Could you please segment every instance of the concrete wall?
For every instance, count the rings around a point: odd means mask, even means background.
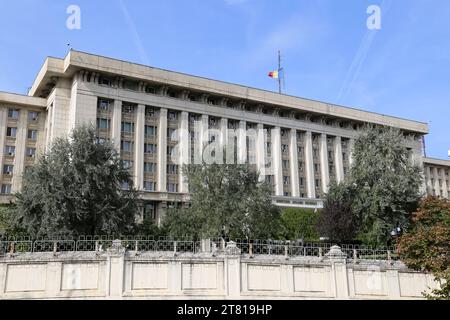
[[[310,257],[299,257],[286,259],[282,257],[233,255],[221,254],[214,256],[210,253],[188,254],[175,255],[167,252],[124,252],[117,251],[104,253],[93,252],[37,253],[22,254],[0,258],[0,299],[97,299],[296,299],[423,299],[422,292],[437,285],[430,274],[412,272],[399,263],[389,266],[386,262],[349,264],[345,259]]]

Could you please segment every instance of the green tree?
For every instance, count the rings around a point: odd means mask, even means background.
[[[123,184],[132,185],[130,173],[125,169],[118,153],[110,142],[102,142],[98,141],[95,128],[84,126],[74,130],[69,138],[59,138],[53,143],[49,152],[40,157],[38,163],[25,172],[23,179],[23,191],[17,194],[17,211],[15,217],[15,224],[24,227],[32,236],[42,236],[56,234],[112,234],[127,233],[132,231],[137,211],[136,193],[131,186],[129,191],[122,189]]]
[[[354,240],[359,229],[360,222],[357,216],[353,213],[352,206],[353,196],[356,191],[349,183],[345,181],[339,184],[332,183],[326,196],[323,209],[319,219],[319,230],[321,235],[328,237],[331,241],[345,242]]]
[[[413,214],[413,222],[411,228],[403,235],[399,238],[398,245],[398,252],[401,257],[403,262],[409,267],[416,270],[432,272],[441,287],[433,291],[429,298],[450,300],[450,201],[446,199],[440,199],[432,197],[427,197],[421,204],[417,212]]]
[[[319,220],[319,213],[311,209],[288,208],[284,210],[281,215],[281,220],[283,231],[283,236],[285,239],[292,240],[302,239],[305,241],[315,241],[319,240],[318,224]]]
[[[170,234],[175,237],[184,236],[190,236],[195,238],[208,237],[219,237],[223,231],[231,238],[250,238],[254,239],[261,238],[266,239],[274,236],[278,233],[280,217],[278,208],[272,204],[271,189],[267,183],[258,182],[259,175],[244,165],[226,164],[204,164],[200,165],[191,165],[182,167],[189,184],[189,190],[191,194],[191,206],[185,209],[169,210],[165,220],[165,224]]]
[[[368,126],[355,141],[353,153],[354,163],[350,170],[349,178],[346,184],[352,191],[352,210],[359,218],[361,222],[360,238],[372,243],[386,243],[389,238],[390,231],[398,225],[407,227],[411,219],[411,213],[417,209],[421,196],[419,189],[422,182],[420,166],[412,163],[409,152],[405,144],[405,138],[399,129],[388,127],[380,127]]]

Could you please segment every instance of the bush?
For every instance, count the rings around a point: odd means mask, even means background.
[[[301,239],[305,241],[315,241],[319,240],[318,224],[319,220],[319,212],[311,209],[288,208],[283,211],[281,215],[282,233],[281,237],[290,240],[296,240]]]

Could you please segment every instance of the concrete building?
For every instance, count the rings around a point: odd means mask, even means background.
[[[402,130],[413,160],[422,165],[422,137],[428,133],[428,125],[423,123],[247,87],[159,69],[71,50],[64,59],[48,57],[38,74],[27,96],[0,92],[0,168],[1,202],[7,202],[12,198],[11,194],[20,190],[22,172],[36,161],[36,156],[45,151],[55,138],[66,136],[75,127],[83,123],[92,123],[97,126],[99,137],[113,142],[133,176],[135,185],[140,191],[145,202],[144,215],[159,221],[166,207],[189,201],[189,188],[181,172],[182,164],[214,158],[221,147],[231,148],[237,156],[237,163],[248,163],[261,173],[261,177],[272,184],[274,202],[281,206],[314,208],[322,206],[322,197],[331,181],[340,181],[345,177],[352,162],[352,145],[360,130],[367,123],[397,127]],[[430,178],[429,181],[441,181],[438,189],[441,196],[448,196],[448,162],[438,161],[438,174],[445,178]],[[435,164],[429,158],[424,165]],[[436,172],[432,169],[427,177]]]
[[[450,161],[446,160],[435,159],[429,158],[423,158],[424,168],[424,175],[427,195],[441,197],[449,199],[450,189],[450,180],[449,176],[450,172]]]

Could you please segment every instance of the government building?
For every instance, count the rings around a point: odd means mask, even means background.
[[[189,187],[181,173],[182,165],[215,159],[225,147],[233,151],[231,161],[252,166],[273,188],[273,200],[278,206],[320,208],[323,204],[322,198],[331,181],[342,181],[347,173],[352,162],[352,145],[365,124],[384,125],[401,129],[405,137],[405,146],[410,150],[411,160],[424,167],[424,193],[447,198],[450,190],[449,176],[450,161],[423,158],[423,138],[429,131],[427,124],[399,118],[276,93],[160,69],[71,50],[64,59],[48,57],[44,63],[27,95],[0,92],[0,187],[0,203],[12,201],[14,192],[20,191],[23,172],[59,137],[65,137],[78,125],[89,123],[96,125],[99,138],[112,141],[134,178],[134,187],[138,189],[143,200],[143,217],[160,221],[167,207],[189,203]]]

